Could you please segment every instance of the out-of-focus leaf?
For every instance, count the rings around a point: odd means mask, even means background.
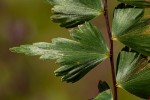
[[[98,84],[99,93],[104,91],[111,88],[109,86],[105,81],[102,81],[100,80]]]
[[[118,57],[117,64],[117,86],[124,89],[129,92],[139,97],[146,99],[148,99],[150,95],[150,64],[148,58],[134,51],[129,49],[130,48],[125,47],[120,53]]]
[[[99,91],[100,91],[99,95],[94,99],[92,100],[113,100],[112,93],[112,92],[107,83],[105,82],[100,81],[98,87],[99,87]]]
[[[131,5],[137,6],[140,7],[150,7],[150,1],[148,0],[117,0],[123,3],[125,3]]]
[[[137,8],[125,8],[123,9],[116,9],[115,12],[114,17],[113,24],[112,28],[113,40],[117,40],[129,47],[140,53],[141,53],[146,56],[150,56],[150,19],[141,19],[141,18],[143,15],[143,9]]]
[[[70,31],[72,38],[73,36],[73,40],[62,38],[56,38],[52,40],[52,43],[42,43],[44,42],[39,43],[35,43],[32,45],[23,45],[19,47],[16,47],[9,49],[13,52],[21,53],[25,53],[27,55],[32,55],[30,56],[36,55],[40,55],[41,57],[39,58],[44,59],[58,59],[57,62],[58,63],[62,66],[61,67],[55,71],[56,76],[62,76],[62,80],[64,81],[71,82],[76,82],[97,65],[105,59],[109,57],[109,51],[100,32],[93,26],[89,23],[85,23],[85,24],[74,29]]]
[[[80,24],[85,23],[85,21],[88,21],[94,18],[102,13],[104,8],[103,6],[103,2],[102,1],[104,0],[48,0],[53,6],[54,4],[54,8],[52,8],[52,10],[54,13],[55,14],[51,17],[52,21],[57,22],[55,23],[60,23],[61,28],[62,27],[66,27],[69,28],[74,27]]]

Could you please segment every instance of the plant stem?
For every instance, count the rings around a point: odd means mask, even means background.
[[[107,0],[104,0],[104,15],[106,23],[108,36],[109,37],[110,49],[110,57],[111,71],[112,75],[113,87],[114,92],[113,95],[113,100],[117,100],[117,93],[116,80],[116,76],[114,64],[114,58],[113,47],[113,43],[111,31],[110,26],[108,15],[108,11],[107,8],[108,10],[107,4]]]

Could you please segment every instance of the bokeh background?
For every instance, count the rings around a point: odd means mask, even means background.
[[[61,37],[70,38],[68,31],[64,28],[59,27],[59,24],[53,23],[50,19],[51,14],[51,10],[50,10],[52,6],[45,0],[0,0],[0,100],[87,100],[91,98],[96,96],[98,92],[97,84],[100,79],[108,82],[111,87],[111,73],[110,69],[109,60],[105,61],[87,74],[86,76],[76,83],[72,84],[69,84],[61,81],[59,77],[55,77],[53,71],[59,67],[59,66],[55,64],[55,60],[49,61],[43,61],[38,59],[38,57],[28,57],[21,54],[15,54],[10,52],[8,48],[24,44],[30,44],[36,42],[51,42],[51,38]],[[105,37],[107,37],[106,33],[105,24],[103,16],[94,19],[92,22],[94,24],[103,32]],[[130,94],[123,90],[119,89],[119,100],[143,100]],[[112,16],[114,7],[119,3],[115,0],[109,0],[110,21],[112,21]],[[124,46],[121,44],[115,42],[115,59],[120,49]],[[150,10],[146,10],[146,16],[150,14]],[[106,39],[108,42],[107,38]]]

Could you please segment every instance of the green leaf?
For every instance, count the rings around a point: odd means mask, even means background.
[[[112,93],[112,92],[107,83],[105,82],[100,81],[98,87],[99,87],[99,91],[100,91],[99,95],[94,99],[92,100],[113,100]]]
[[[55,14],[51,17],[52,21],[57,22],[55,23],[60,23],[60,26],[63,27],[69,28],[74,27],[80,24],[85,23],[85,21],[88,21],[94,18],[102,13],[104,8],[103,5],[103,0],[48,0],[53,6],[54,4],[54,8],[52,8],[52,10],[54,13]]]
[[[137,8],[126,8],[122,9],[116,9],[115,12],[114,17],[113,24],[112,28],[113,40],[117,40],[129,47],[140,53],[141,53],[146,56],[150,56],[150,18],[148,19],[141,19],[141,18],[143,15],[143,9]]]
[[[109,88],[108,90],[106,90],[101,93],[94,99],[92,100],[113,100],[112,96],[112,92]]]
[[[139,97],[146,99],[148,99],[150,95],[150,64],[148,58],[126,47],[120,53],[118,57],[117,64],[117,86],[124,89],[129,92]]]
[[[150,7],[150,1],[148,0],[117,0],[123,3],[125,3],[131,5],[137,6],[140,7]]]
[[[144,9],[142,8],[136,8],[128,5],[122,4],[120,4],[115,8],[113,21],[112,28],[112,34],[114,39],[119,36],[124,34],[127,33],[128,30],[132,28],[135,23],[136,23],[143,17],[144,13]]]
[[[19,47],[15,47],[10,49],[12,52],[23,53],[27,55],[31,55],[32,56],[36,55],[40,55],[40,58],[48,60],[49,59],[58,59],[57,62],[58,63],[62,66],[55,71],[56,76],[62,76],[62,80],[64,81],[71,82],[76,82],[97,65],[105,59],[109,57],[109,51],[106,45],[100,32],[93,26],[89,23],[85,23],[84,25],[80,26],[79,27],[79,28],[72,29],[70,33],[73,38],[73,40],[62,38],[56,38],[52,40],[52,43],[45,43],[43,42],[39,43],[35,43],[32,45],[23,45]]]
[[[137,24],[130,30],[128,31],[129,32],[123,35],[118,38],[119,40],[120,41],[124,44],[130,47],[146,56],[150,56],[150,19],[145,19],[147,20],[142,20]]]

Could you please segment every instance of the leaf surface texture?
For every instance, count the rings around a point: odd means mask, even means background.
[[[85,23],[85,21],[88,21],[94,18],[102,13],[104,8],[103,6],[103,2],[102,1],[104,0],[49,0],[49,2],[53,5],[55,6],[52,9],[52,10],[54,14],[51,18],[53,22],[60,23],[60,26],[63,27],[69,28],[74,27],[80,24]]]
[[[52,59],[57,59],[56,63],[60,64],[62,66],[55,71],[56,76],[62,76],[62,80],[64,81],[71,82],[76,82],[86,74],[98,64],[104,60],[105,59],[109,57],[109,51],[105,42],[102,36],[101,32],[98,31],[94,26],[89,23],[85,23],[84,25],[80,26],[77,28],[72,29],[70,33],[73,39],[73,40],[68,39],[64,38],[56,38],[52,40],[52,43],[44,43],[46,42],[35,43],[32,45],[22,45],[19,47],[15,47],[10,49],[12,52],[23,53],[30,56],[39,55],[41,59],[47,60]]]
[[[148,99],[150,94],[150,66],[150,62],[147,57],[144,56],[140,54],[135,51],[131,50],[130,49],[126,47],[120,53],[118,57],[117,64],[117,86],[124,89],[129,92],[139,97],[146,99]]]

